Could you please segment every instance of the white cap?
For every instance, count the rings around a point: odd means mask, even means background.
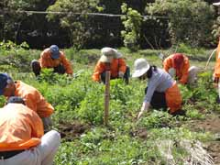
[[[111,61],[111,57],[116,58],[121,58],[122,56],[122,54],[120,53],[115,49],[109,47],[105,47],[101,49],[101,55],[102,55],[100,59],[101,62],[111,62],[110,59]]]
[[[143,75],[150,69],[150,65],[149,64],[145,59],[141,58],[136,60],[135,59],[134,65],[134,69],[135,69],[133,74],[132,75],[133,78],[137,78],[142,76]]]

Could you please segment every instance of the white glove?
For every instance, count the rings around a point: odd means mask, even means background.
[[[119,74],[119,78],[123,78],[124,77],[124,73],[121,71],[119,71],[118,76]]]

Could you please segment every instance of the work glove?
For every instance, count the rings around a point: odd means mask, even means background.
[[[124,73],[121,71],[120,70],[118,74],[119,78],[123,78],[124,77]]]

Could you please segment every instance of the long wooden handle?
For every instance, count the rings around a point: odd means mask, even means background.
[[[106,126],[108,125],[109,111],[109,107],[110,93],[110,71],[106,71],[105,84],[105,97],[104,110],[105,108],[104,117],[104,125]]]

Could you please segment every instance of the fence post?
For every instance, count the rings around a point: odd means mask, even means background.
[[[110,92],[110,71],[106,71],[105,84],[105,98],[104,105],[105,109],[104,116],[104,125],[106,126],[108,125],[109,111],[109,106]]]

